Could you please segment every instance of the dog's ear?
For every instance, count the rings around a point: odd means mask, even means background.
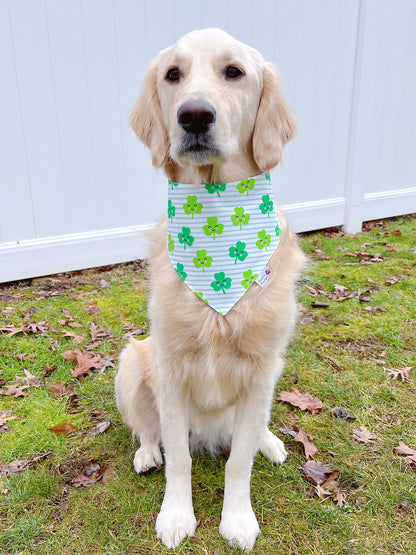
[[[152,162],[154,167],[159,168],[163,166],[167,160],[169,145],[168,138],[163,121],[162,114],[157,91],[157,66],[154,62],[149,68],[146,74],[143,88],[138,98],[136,103],[129,114],[129,121],[131,126],[140,140],[150,149],[152,156]]]
[[[280,162],[283,145],[287,142],[295,135],[296,129],[296,122],[284,97],[279,85],[279,76],[272,64],[265,63],[263,74],[263,88],[255,124],[252,143],[254,159],[259,167],[262,171],[267,171],[275,167]]]

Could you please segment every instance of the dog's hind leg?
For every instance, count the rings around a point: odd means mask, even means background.
[[[136,452],[134,459],[134,467],[137,473],[143,473],[155,467],[160,467],[163,461],[160,449],[160,422],[157,401],[159,385],[152,342],[152,338],[150,337],[142,341],[131,340],[120,356],[119,370],[115,380],[115,386],[117,406],[125,423],[132,429],[133,435],[140,439],[140,447]]]

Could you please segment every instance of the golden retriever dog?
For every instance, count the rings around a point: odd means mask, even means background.
[[[161,221],[151,233],[150,263],[151,287],[149,309],[151,336],[142,341],[131,340],[122,353],[115,384],[117,405],[124,421],[141,442],[134,459],[135,470],[140,473],[162,465],[162,448],[165,461],[166,487],[163,503],[156,521],[157,536],[169,548],[176,548],[183,539],[194,534],[197,523],[193,511],[191,482],[192,450],[201,449],[213,454],[227,450],[230,454],[225,467],[224,499],[219,531],[231,546],[251,550],[260,531],[250,500],[250,482],[253,459],[259,449],[272,463],[283,463],[287,455],[282,442],[268,428],[274,387],[284,367],[284,356],[297,316],[296,285],[303,263],[303,255],[283,215],[278,211],[282,239],[268,262],[269,281],[263,287],[255,281],[224,316],[204,302],[184,283],[171,263],[167,247],[167,221]],[[190,32],[171,47],[162,51],[147,71],[143,89],[130,115],[130,122],[139,139],[150,148],[154,167],[163,168],[170,181],[187,184],[218,184],[239,180],[267,172],[281,161],[282,146],[295,134],[295,122],[281,91],[277,72],[257,51],[216,28]]]

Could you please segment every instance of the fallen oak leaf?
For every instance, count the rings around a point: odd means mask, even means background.
[[[76,361],[77,363],[76,367],[71,370],[73,380],[74,379],[84,377],[92,373],[92,368],[100,368],[99,363],[102,357],[90,355],[86,350],[82,352],[77,348],[72,351],[65,351],[62,355],[67,361],[71,362]]]
[[[387,310],[385,307],[381,306],[367,306],[366,308],[365,306],[363,310],[370,312],[378,312],[376,311],[386,312]]]
[[[306,410],[310,411],[313,415],[318,413],[320,409],[324,407],[324,405],[319,398],[313,396],[309,393],[301,394],[297,388],[292,388],[291,392],[284,391],[279,394],[278,401],[286,402],[294,406],[298,407],[302,410]]]
[[[88,313],[89,314],[94,314],[100,312],[100,309],[98,305],[96,300],[92,300],[94,301],[89,301],[88,305],[86,305],[83,307]]]
[[[319,449],[314,445],[312,436],[301,430],[299,430],[294,440],[295,441],[299,442],[303,445],[306,459],[312,458],[313,459],[315,458],[315,454]]]
[[[12,413],[13,409],[10,409],[6,410],[0,411],[0,426],[4,425],[7,422],[11,420],[15,420],[20,418],[19,416],[15,415],[12,416]]]
[[[102,422],[101,422],[95,426],[90,430],[90,434],[93,436],[95,436],[106,431],[109,427],[111,425],[111,421],[104,421]]]
[[[7,475],[18,474],[23,471],[26,470],[29,465],[38,461],[50,455],[52,452],[47,452],[37,456],[32,456],[28,459],[24,460],[16,460],[7,465],[0,461],[0,472],[4,473]]]
[[[18,387],[17,384],[10,384],[12,385],[7,386],[7,391],[0,391],[0,395],[14,395],[15,398],[28,396],[30,394],[24,390],[30,387],[27,385],[25,385]]]
[[[411,448],[410,448],[401,441],[399,441],[399,446],[394,449],[394,452],[397,454],[406,456],[406,463],[414,469],[416,469],[416,450]]]
[[[409,373],[410,371],[414,367],[403,367],[405,368],[393,369],[388,369],[387,372],[392,378],[393,380],[397,380],[400,375],[402,382],[408,382],[410,381],[410,377]]]
[[[339,407],[335,407],[335,408],[331,410],[331,414],[337,418],[340,418],[348,420],[355,420],[356,418],[355,416],[345,409]]]
[[[359,430],[353,430],[353,439],[360,442],[367,444],[369,444],[374,441],[378,441],[378,437],[363,426],[361,426]]]
[[[44,383],[40,381],[39,377],[31,374],[30,372],[25,369],[24,368],[25,377],[22,377],[16,376],[16,383],[19,384],[23,381],[26,381],[27,386],[32,387],[40,387],[44,385]]]
[[[313,460],[308,460],[304,465],[300,467],[308,481],[315,485],[319,485],[321,486],[330,480],[334,480],[338,477],[339,473],[338,471],[334,471],[328,467],[324,466],[320,462]]]
[[[65,385],[65,381],[60,381],[62,382],[54,383],[48,383],[46,387],[48,391],[52,392],[52,397],[55,398],[64,394],[66,394],[73,395],[75,392],[74,388],[70,386]]]
[[[91,461],[88,465],[83,468],[81,473],[73,479],[71,481],[71,485],[76,488],[81,486],[85,487],[89,487],[95,483],[102,478],[106,470],[107,466],[105,465],[101,466],[95,461]]]
[[[317,308],[327,308],[331,305],[329,303],[321,301],[312,301],[311,304],[312,307]]]
[[[69,423],[63,423],[50,428],[48,430],[56,434],[67,434],[77,430],[76,426],[73,425]]]

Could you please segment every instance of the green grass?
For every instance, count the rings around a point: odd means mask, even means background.
[[[311,262],[299,287],[301,303],[313,320],[299,325],[287,356],[287,366],[277,390],[299,389],[319,397],[326,407],[315,416],[283,403],[274,402],[271,429],[284,440],[290,455],[283,467],[273,467],[261,454],[256,457],[253,468],[252,500],[262,531],[253,552],[257,554],[291,554],[416,553],[415,515],[416,501],[416,475],[393,450],[400,440],[416,449],[416,369],[410,372],[410,382],[393,381],[385,369],[416,366],[416,252],[416,221],[410,217],[387,221],[357,236],[330,236],[324,232],[306,235],[300,240]],[[6,423],[10,430],[0,435],[0,457],[5,464],[49,451],[49,456],[33,464],[19,475],[0,475],[0,552],[8,554],[125,554],[169,553],[155,536],[154,523],[163,498],[164,478],[162,469],[148,475],[136,476],[132,464],[135,448],[129,430],[123,425],[115,407],[113,384],[116,369],[109,367],[77,382],[71,381],[71,365],[60,353],[90,344],[90,322],[107,329],[106,342],[93,350],[116,358],[126,339],[121,338],[132,328],[147,334],[147,273],[135,263],[117,267],[3,286],[0,290],[0,327],[46,320],[51,328],[44,334],[0,334],[0,377],[9,385],[26,370],[40,377],[47,363],[55,371],[42,380],[55,383],[63,381],[76,387],[77,403],[71,403],[68,394],[54,399],[46,387],[30,388],[28,397],[0,396],[0,410],[11,408],[18,419]],[[200,522],[195,536],[182,543],[177,553],[220,554],[233,552],[218,534],[223,494],[225,457],[193,456],[193,489],[195,513]],[[306,461],[300,444],[279,432],[279,428],[296,426],[312,435],[319,450],[315,459],[339,472],[346,503],[342,509],[330,499],[320,500],[313,485],[307,482],[299,468]],[[108,467],[104,479],[88,488],[72,488],[71,481],[92,459]],[[314,298],[307,287],[332,293],[336,283],[366,295],[371,302],[362,302],[356,297],[340,302],[323,295]],[[369,446],[352,440],[352,431],[362,425],[378,436],[378,441]],[[369,258],[347,256],[360,251],[380,255],[385,259],[368,265],[349,265]],[[333,418],[330,408],[345,407],[357,417],[354,422]],[[67,435],[56,435],[47,429],[63,422],[73,424],[78,429]],[[93,437],[88,431],[102,420],[111,420],[111,427],[104,433]],[[62,327],[63,309],[68,309],[81,328]],[[76,344],[62,333],[69,330],[85,337],[84,343]],[[90,301],[97,301],[100,312],[90,315],[85,308]],[[312,308],[313,299],[330,303],[328,308]],[[370,312],[364,310],[368,305],[385,307],[386,311]],[[386,278],[399,277],[399,282],[388,286]],[[330,259],[320,259],[318,248]],[[16,358],[26,352],[28,361]],[[23,319],[28,310],[37,311]]]

